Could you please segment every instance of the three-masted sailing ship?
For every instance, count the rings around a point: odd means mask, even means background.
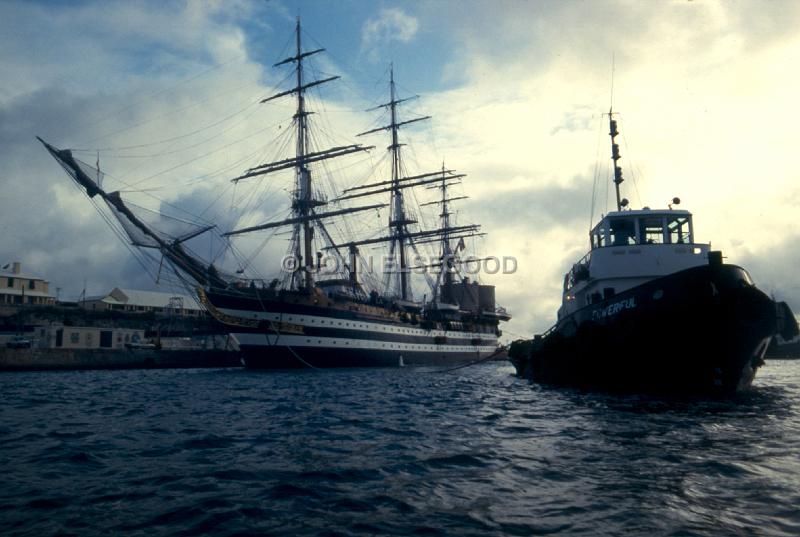
[[[429,116],[400,120],[398,106],[412,98],[398,98],[392,68],[389,83],[389,101],[374,108],[389,112],[390,123],[357,136],[389,133],[390,177],[345,189],[330,201],[320,194],[315,181],[319,163],[372,149],[361,144],[341,145],[324,149],[312,148],[306,92],[310,89],[336,80],[339,76],[306,80],[305,61],[325,49],[304,50],[301,41],[301,25],[297,19],[294,54],[274,65],[294,67],[294,86],[260,101],[294,98],[295,151],[292,157],[252,167],[232,181],[256,180],[283,170],[294,170],[294,185],[289,218],[221,233],[225,238],[283,228],[291,230],[288,252],[282,263],[285,277],[266,284],[225,273],[186,248],[186,242],[212,230],[214,226],[200,226],[176,237],[154,228],[135,213],[118,192],[106,192],[102,186],[102,171],[75,158],[72,152],[39,140],[90,198],[100,197],[118,220],[129,241],[138,248],[157,249],[179,275],[192,281],[202,304],[237,340],[248,368],[282,368],[421,365],[462,363],[484,358],[496,352],[501,323],[511,317],[495,304],[494,287],[469,280],[465,272],[465,240],[483,234],[477,224],[455,225],[450,204],[466,196],[452,196],[450,188],[465,176],[445,168],[427,173],[406,174],[402,161],[400,131],[407,125],[427,120]],[[381,209],[389,206],[388,224],[378,237],[335,239],[325,223],[332,219]],[[385,244],[390,260],[379,289],[365,284],[359,274],[360,248]],[[438,225],[425,230],[409,210],[407,192],[418,187],[437,191],[437,200],[421,204],[440,208]],[[438,257],[426,266],[418,266],[419,244],[438,245]],[[324,279],[323,257],[336,259],[340,272]],[[428,290],[421,299],[411,280],[420,271],[425,277]],[[346,207],[342,202],[386,196],[389,201]]]

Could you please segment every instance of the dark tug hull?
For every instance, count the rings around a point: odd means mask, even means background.
[[[696,267],[662,277],[622,293],[602,302],[585,307],[564,319],[548,334],[536,337],[523,351],[519,346],[511,358],[519,374],[541,383],[607,391],[647,393],[729,393],[749,387],[773,336],[781,330],[790,333],[798,328],[793,318],[787,319],[785,303],[777,304],[752,284],[746,272],[741,267],[720,264]]]

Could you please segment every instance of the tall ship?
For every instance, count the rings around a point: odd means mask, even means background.
[[[325,174],[330,160],[375,149],[358,143],[321,148],[311,122],[308,91],[340,77],[308,78],[307,61],[325,49],[304,50],[301,42],[302,32],[299,18],[295,30],[293,55],[275,64],[279,68],[291,67],[293,85],[262,100],[294,99],[291,134],[294,155],[251,167],[231,180],[236,184],[257,181],[281,172],[293,175],[286,218],[220,232],[214,222],[188,222],[179,233],[176,226],[156,227],[118,191],[106,192],[99,163],[93,166],[77,158],[71,150],[58,148],[40,138],[41,143],[94,203],[99,197],[133,247],[160,254],[181,281],[193,289],[210,314],[227,327],[241,349],[246,366],[254,368],[306,368],[457,364],[486,358],[498,351],[499,324],[511,316],[495,303],[494,287],[472,280],[465,266],[482,260],[467,253],[467,242],[483,235],[478,224],[456,224],[453,203],[466,197],[451,193],[465,175],[446,168],[410,173],[404,163],[401,132],[405,126],[428,120],[431,116],[400,118],[401,105],[416,97],[398,97],[392,67],[389,79],[389,100],[371,109],[388,114],[388,123],[356,136],[388,135],[388,173],[340,190]],[[216,233],[228,244],[236,237],[270,233],[273,240],[278,230],[289,238],[285,256],[272,260],[280,275],[270,280],[244,277],[245,269],[226,271],[195,253],[190,244],[206,234]],[[347,220],[382,211],[388,216],[381,228],[364,238],[348,232]],[[377,274],[360,249],[383,247],[384,259]],[[407,193],[421,191],[432,200],[421,203]],[[435,210],[424,226],[422,211]]]
[[[612,391],[667,393],[729,393],[749,387],[774,335],[788,339],[798,334],[797,322],[785,302],[776,302],[757,288],[745,268],[723,262],[723,254],[696,240],[692,213],[675,208],[681,201],[675,197],[666,209],[630,209],[628,200],[621,197],[622,170],[619,164],[618,125],[612,110],[608,110],[616,209],[602,216],[589,233],[590,249],[564,276],[562,301],[555,325],[532,340],[513,342],[509,356],[518,374],[546,384]]]

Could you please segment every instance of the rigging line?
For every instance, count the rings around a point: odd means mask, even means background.
[[[281,334],[274,326],[274,324],[270,321],[267,325],[275,332],[276,336],[274,343],[270,343],[269,336],[265,333],[264,335],[269,346],[277,346],[277,344]],[[300,362],[315,370],[319,369],[301,358],[297,352],[289,345],[284,345]],[[258,290],[256,288],[256,295],[262,310],[265,310],[265,306]],[[282,311],[279,316],[278,325],[281,326],[284,313]]]
[[[607,213],[608,211],[609,195],[609,191],[611,182],[610,178],[611,170],[611,165],[607,161],[604,165],[604,177],[605,191],[605,195],[604,212]]]
[[[137,191],[147,196],[152,198],[157,201],[161,204],[172,208],[184,214],[196,219],[198,218],[198,216],[176,205],[158,197],[153,195],[146,191]],[[210,224],[213,222],[206,221],[205,224]],[[151,210],[151,212],[156,212],[159,214],[163,214],[159,212]],[[195,222],[193,223],[196,225],[202,225]],[[169,217],[172,218],[177,220],[177,217]]]
[[[89,197],[90,201],[102,218],[125,247],[142,267],[149,276],[153,278],[153,274],[139,256],[142,252],[132,246],[124,231],[120,230],[118,226],[122,226],[119,222],[115,222],[109,215],[105,213],[99,205],[98,201]],[[76,183],[74,186],[86,196],[86,192],[80,189]]]
[[[293,69],[287,72],[287,74],[278,80],[278,81],[266,88],[265,94],[270,95],[283,92],[283,88],[287,81],[294,78],[296,75],[296,70]],[[286,109],[295,110],[294,105],[288,104],[282,99],[265,101],[263,102],[263,97],[261,97],[258,102],[265,106],[277,109]]]
[[[225,170],[224,168],[220,168],[212,172],[207,173],[203,175],[195,177],[184,182],[184,186],[185,185],[193,184],[194,180],[198,180],[206,177],[210,177]],[[119,177],[113,177],[116,179],[121,181],[123,177],[124,177],[142,168],[144,165],[145,164],[132,168]],[[245,156],[242,160],[246,160],[249,156],[256,153],[258,151],[255,151],[249,155]]]
[[[270,192],[269,189],[273,182],[266,180],[256,181],[250,192],[250,196],[248,200],[245,204],[240,214],[244,214],[247,213],[258,205],[262,205],[265,201],[265,199]],[[287,131],[283,134],[284,140],[278,148],[276,152],[278,154],[282,153],[293,139],[291,133],[288,128]]]
[[[376,176],[381,175],[377,172],[386,166],[387,162],[390,158],[390,152],[384,151],[375,163],[373,160],[372,166],[363,179],[358,180],[353,183],[349,184],[346,190],[354,187],[363,185],[365,181],[370,180]],[[371,153],[368,152],[369,159],[372,161],[374,157]]]
[[[140,104],[161,94],[166,93],[180,86],[205,75],[227,65],[232,63],[237,60],[241,60],[241,58],[233,58],[227,61],[217,64],[197,74],[181,80],[171,86],[164,88],[144,97],[139,100],[134,102],[87,125],[85,127],[91,127],[118,115]]]
[[[236,112],[220,120],[187,133],[172,137],[149,143],[118,147],[92,148],[76,149],[72,149],[73,152],[86,153],[93,153],[96,151],[118,152],[155,146],[179,140],[193,135],[218,125],[239,114],[245,111],[259,102],[257,100]]]
[[[219,201],[235,183],[234,184],[228,183],[225,187],[220,190],[218,195],[199,213],[198,217],[203,217],[211,208],[213,206],[219,202]],[[218,212],[214,215],[212,215],[211,221],[217,221]]]
[[[614,82],[615,68],[615,52],[612,51],[612,63],[611,78],[610,101],[609,110],[613,109]]]
[[[259,153],[264,154],[264,149],[261,147],[246,155],[240,159],[215,170],[202,175],[196,176],[184,182],[182,186],[189,186],[196,183],[222,175],[235,168],[239,168],[245,162],[249,160],[253,162],[260,160],[260,159],[253,158]],[[232,184],[236,185],[238,182]]]
[[[238,226],[239,221],[250,222],[254,225],[258,223],[254,218],[252,212],[267,205],[267,201],[271,199],[277,192],[270,189],[270,185],[265,183],[258,186],[258,193],[252,192],[249,197],[243,208],[237,212],[237,217],[235,221]],[[289,209],[282,207],[279,212],[283,212]]]
[[[197,219],[198,216],[182,208],[154,195],[150,194],[148,190],[132,190],[128,192],[133,192],[143,194],[159,202],[160,204],[165,205],[191,217]],[[163,215],[163,213],[137,205],[139,207],[150,212],[162,215],[172,219],[179,220],[177,217],[167,215]],[[203,225],[196,222],[186,222],[196,225]],[[212,222],[206,221],[205,224],[209,224]],[[117,180],[124,183],[125,182],[118,179]],[[132,202],[126,201],[127,204]]]
[[[589,229],[590,233],[594,224],[594,213],[597,194],[597,184],[599,179],[600,165],[600,151],[603,129],[603,117],[601,113],[596,145],[596,153],[593,177],[593,183],[591,203],[590,210]]]
[[[161,204],[172,208],[184,214],[196,219],[198,218],[196,215],[176,205],[158,197],[152,194],[147,190],[133,190],[132,192],[143,194],[157,201]],[[154,213],[161,214],[170,218],[178,220],[178,218],[173,216],[165,215],[159,211],[154,210],[139,206],[141,208]],[[193,223],[196,225],[200,225],[195,222],[187,222],[189,223]],[[211,222],[206,221],[205,224],[210,224]],[[130,203],[128,200],[126,203]]]
[[[258,195],[252,195],[244,208],[240,214],[242,215],[246,215],[251,212],[264,207],[267,203],[277,192],[269,187],[271,187],[270,183],[265,182],[259,187],[260,189]],[[280,210],[285,211],[286,207]],[[271,219],[277,212],[270,217]]]
[[[334,129],[330,119],[332,112],[328,110],[327,104],[329,100],[322,98],[322,88],[314,88],[312,91],[313,98],[312,102],[317,103],[321,111],[320,116],[321,120],[315,122],[315,126],[332,140],[336,140],[340,141],[344,144],[351,143],[350,139],[343,136],[339,133],[341,129]],[[342,110],[342,113],[352,114],[351,110]],[[315,73],[317,69],[312,69]]]
[[[212,223],[207,221],[200,223],[193,221],[185,220],[176,216],[169,215],[156,210],[150,209],[129,201],[126,201],[125,204],[131,207],[145,211],[148,213],[153,214],[172,220],[187,224],[198,226],[206,225]],[[194,215],[187,213],[188,214],[194,217]]]
[[[87,141],[84,145],[88,145],[97,141],[113,137],[124,132],[137,128],[160,119],[174,115],[196,107],[208,102],[228,96],[230,92],[223,92],[219,94],[213,95],[179,108],[175,108],[168,111],[148,118],[144,120],[108,133],[105,133]]]
[[[361,158],[355,158],[350,160],[352,161],[348,164],[344,164],[336,168],[336,173],[340,175],[345,171],[352,168],[361,167],[368,161],[370,160],[370,155],[366,155]],[[327,163],[323,163],[323,165],[327,166]]]
[[[211,177],[229,169],[230,168],[222,168],[183,182],[183,186],[187,186],[207,177]],[[107,172],[104,172],[105,175],[129,187],[133,187],[140,182],[133,183],[129,183],[123,180],[124,175],[131,173],[132,169],[127,172],[122,176],[118,177]],[[145,193],[149,190],[156,191],[165,189],[165,187],[159,187],[151,189],[138,189],[130,188],[129,192],[138,192]],[[242,158],[242,162],[259,151],[258,150]],[[231,165],[232,168],[235,165]]]
[[[235,145],[264,132],[272,127],[267,127],[267,128],[259,130],[249,135],[222,146],[199,157],[194,158],[172,167],[137,181],[130,186],[134,186],[138,185],[164,174],[208,157],[223,150]]]
[[[323,159],[320,164],[323,171],[323,175],[322,180],[326,182],[325,186],[327,186],[327,191],[335,194],[337,193],[336,184],[334,177],[342,171],[343,165],[339,164],[335,170],[332,168],[332,162]],[[310,137],[314,144],[320,145],[321,140],[319,138],[316,132],[312,131]]]
[[[636,162],[629,156],[627,160],[630,164],[629,167],[631,171],[631,178],[634,186],[634,190],[638,200],[640,206],[642,206],[642,201],[641,197],[639,193],[637,177],[641,173]],[[626,131],[623,129],[620,134],[622,135],[623,143],[627,154],[630,155],[632,154],[626,138],[624,132]],[[621,113],[618,117],[621,119]]]
[[[294,43],[296,36],[295,31],[291,31],[293,32],[289,32],[286,40],[282,48],[281,48],[278,56],[273,59],[276,61],[270,62],[273,64],[288,56],[293,55],[290,51],[290,47],[295,44]],[[317,48],[323,48],[322,46]]]
[[[230,252],[231,256],[236,263],[237,267],[241,267],[244,261],[245,257],[243,253],[233,244],[226,238],[224,238],[223,242],[225,246],[221,250],[217,258],[213,259],[215,263],[224,252]]]
[[[219,137],[244,123],[253,117],[254,113],[250,114],[222,130],[217,132],[211,137],[196,143],[176,149],[143,155],[123,155],[105,154],[104,158],[121,159],[129,159],[152,158],[179,153],[199,146],[214,140]],[[211,127],[207,127],[178,138],[184,138],[198,133]],[[249,106],[233,115],[237,115],[251,107]],[[275,122],[272,127],[279,124]]]
[[[330,50],[326,49],[326,55],[335,61],[336,64],[340,64],[345,67],[344,72],[355,73],[367,79],[372,79],[372,75],[358,68]],[[319,48],[325,48],[321,43],[303,29],[302,32],[305,37]],[[365,96],[358,87],[354,87],[355,92],[363,101],[370,102],[370,99]],[[384,73],[385,78],[388,74],[388,67]],[[346,83],[345,79],[342,79]]]
[[[313,130],[316,130],[334,143],[338,142],[342,145],[348,145],[352,143],[352,139],[337,133],[340,131],[335,128],[328,118],[331,114],[328,110],[323,101],[322,100],[319,106],[315,107],[321,110],[320,115],[324,118],[320,121],[314,121]],[[312,128],[310,124],[308,128]]]

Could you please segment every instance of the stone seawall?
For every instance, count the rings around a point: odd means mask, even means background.
[[[183,368],[199,368],[242,367],[239,353],[233,351],[198,349],[165,350],[149,349],[131,349],[117,350],[95,349],[18,349],[0,348],[0,371],[72,370],[107,369]]]

